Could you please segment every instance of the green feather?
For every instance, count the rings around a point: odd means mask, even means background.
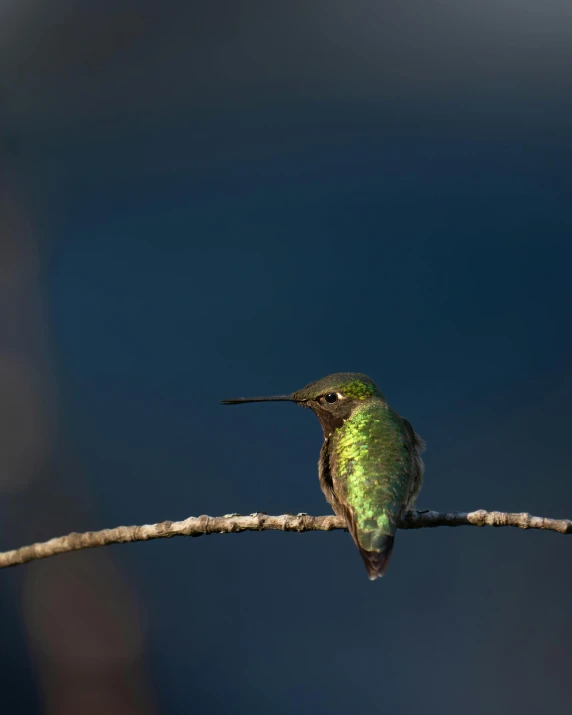
[[[354,521],[359,545],[366,551],[379,551],[383,548],[384,536],[394,536],[399,518],[411,490],[412,456],[403,419],[380,399],[366,402],[355,409],[350,418],[333,433],[330,443],[334,492],[340,501],[350,512]]]

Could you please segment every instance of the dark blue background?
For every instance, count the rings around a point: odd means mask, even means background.
[[[495,509],[572,517],[570,445],[572,387],[570,318],[572,107],[569,90],[572,35],[567,8],[555,2],[515,7],[505,2],[430,7],[422,3],[360,3],[74,3],[29,4],[28,13],[14,5],[4,23],[1,132],[5,205],[18,216],[18,230],[3,232],[5,279],[24,280],[25,291],[3,292],[6,354],[29,364],[50,411],[31,431],[50,444],[30,481],[0,494],[5,549],[70,531],[232,512],[329,512],[316,480],[321,431],[315,418],[286,404],[220,408],[219,398],[290,391],[333,371],[367,372],[427,441],[425,484],[418,505],[439,510]],[[572,544],[556,533],[466,529],[401,532],[387,578],[371,584],[347,533],[264,533],[152,542],[68,555],[0,574],[3,711],[12,713],[91,712],[81,697],[110,688],[105,712],[345,713],[351,711],[493,714],[564,709],[570,704]],[[4,402],[2,422],[15,431],[14,398]]]

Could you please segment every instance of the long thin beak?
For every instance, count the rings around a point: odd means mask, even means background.
[[[232,405],[256,402],[284,401],[294,401],[291,395],[278,395],[276,396],[266,396],[246,398],[238,398],[226,400],[221,400],[219,404],[228,405]]]

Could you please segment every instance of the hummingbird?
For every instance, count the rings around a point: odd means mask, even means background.
[[[412,509],[421,486],[424,468],[421,456],[425,446],[408,421],[390,407],[384,395],[370,377],[360,373],[339,372],[311,383],[291,394],[223,400],[221,404],[233,405],[254,402],[288,401],[313,411],[321,423],[324,439],[319,458],[319,478],[321,489],[336,515],[343,517],[363,560],[369,579],[374,580],[384,575],[392,552],[396,530],[402,513]]]

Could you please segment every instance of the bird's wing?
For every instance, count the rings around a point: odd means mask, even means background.
[[[329,460],[329,439],[326,437],[321,449],[319,463],[319,477],[320,485],[326,499],[337,515],[342,515],[339,511],[339,504],[335,494],[332,479]]]
[[[412,455],[410,491],[405,508],[406,511],[412,510],[417,496],[421,488],[424,471],[424,464],[421,456],[425,448],[425,443],[421,437],[416,433],[408,420],[402,417],[405,428],[408,445]]]

